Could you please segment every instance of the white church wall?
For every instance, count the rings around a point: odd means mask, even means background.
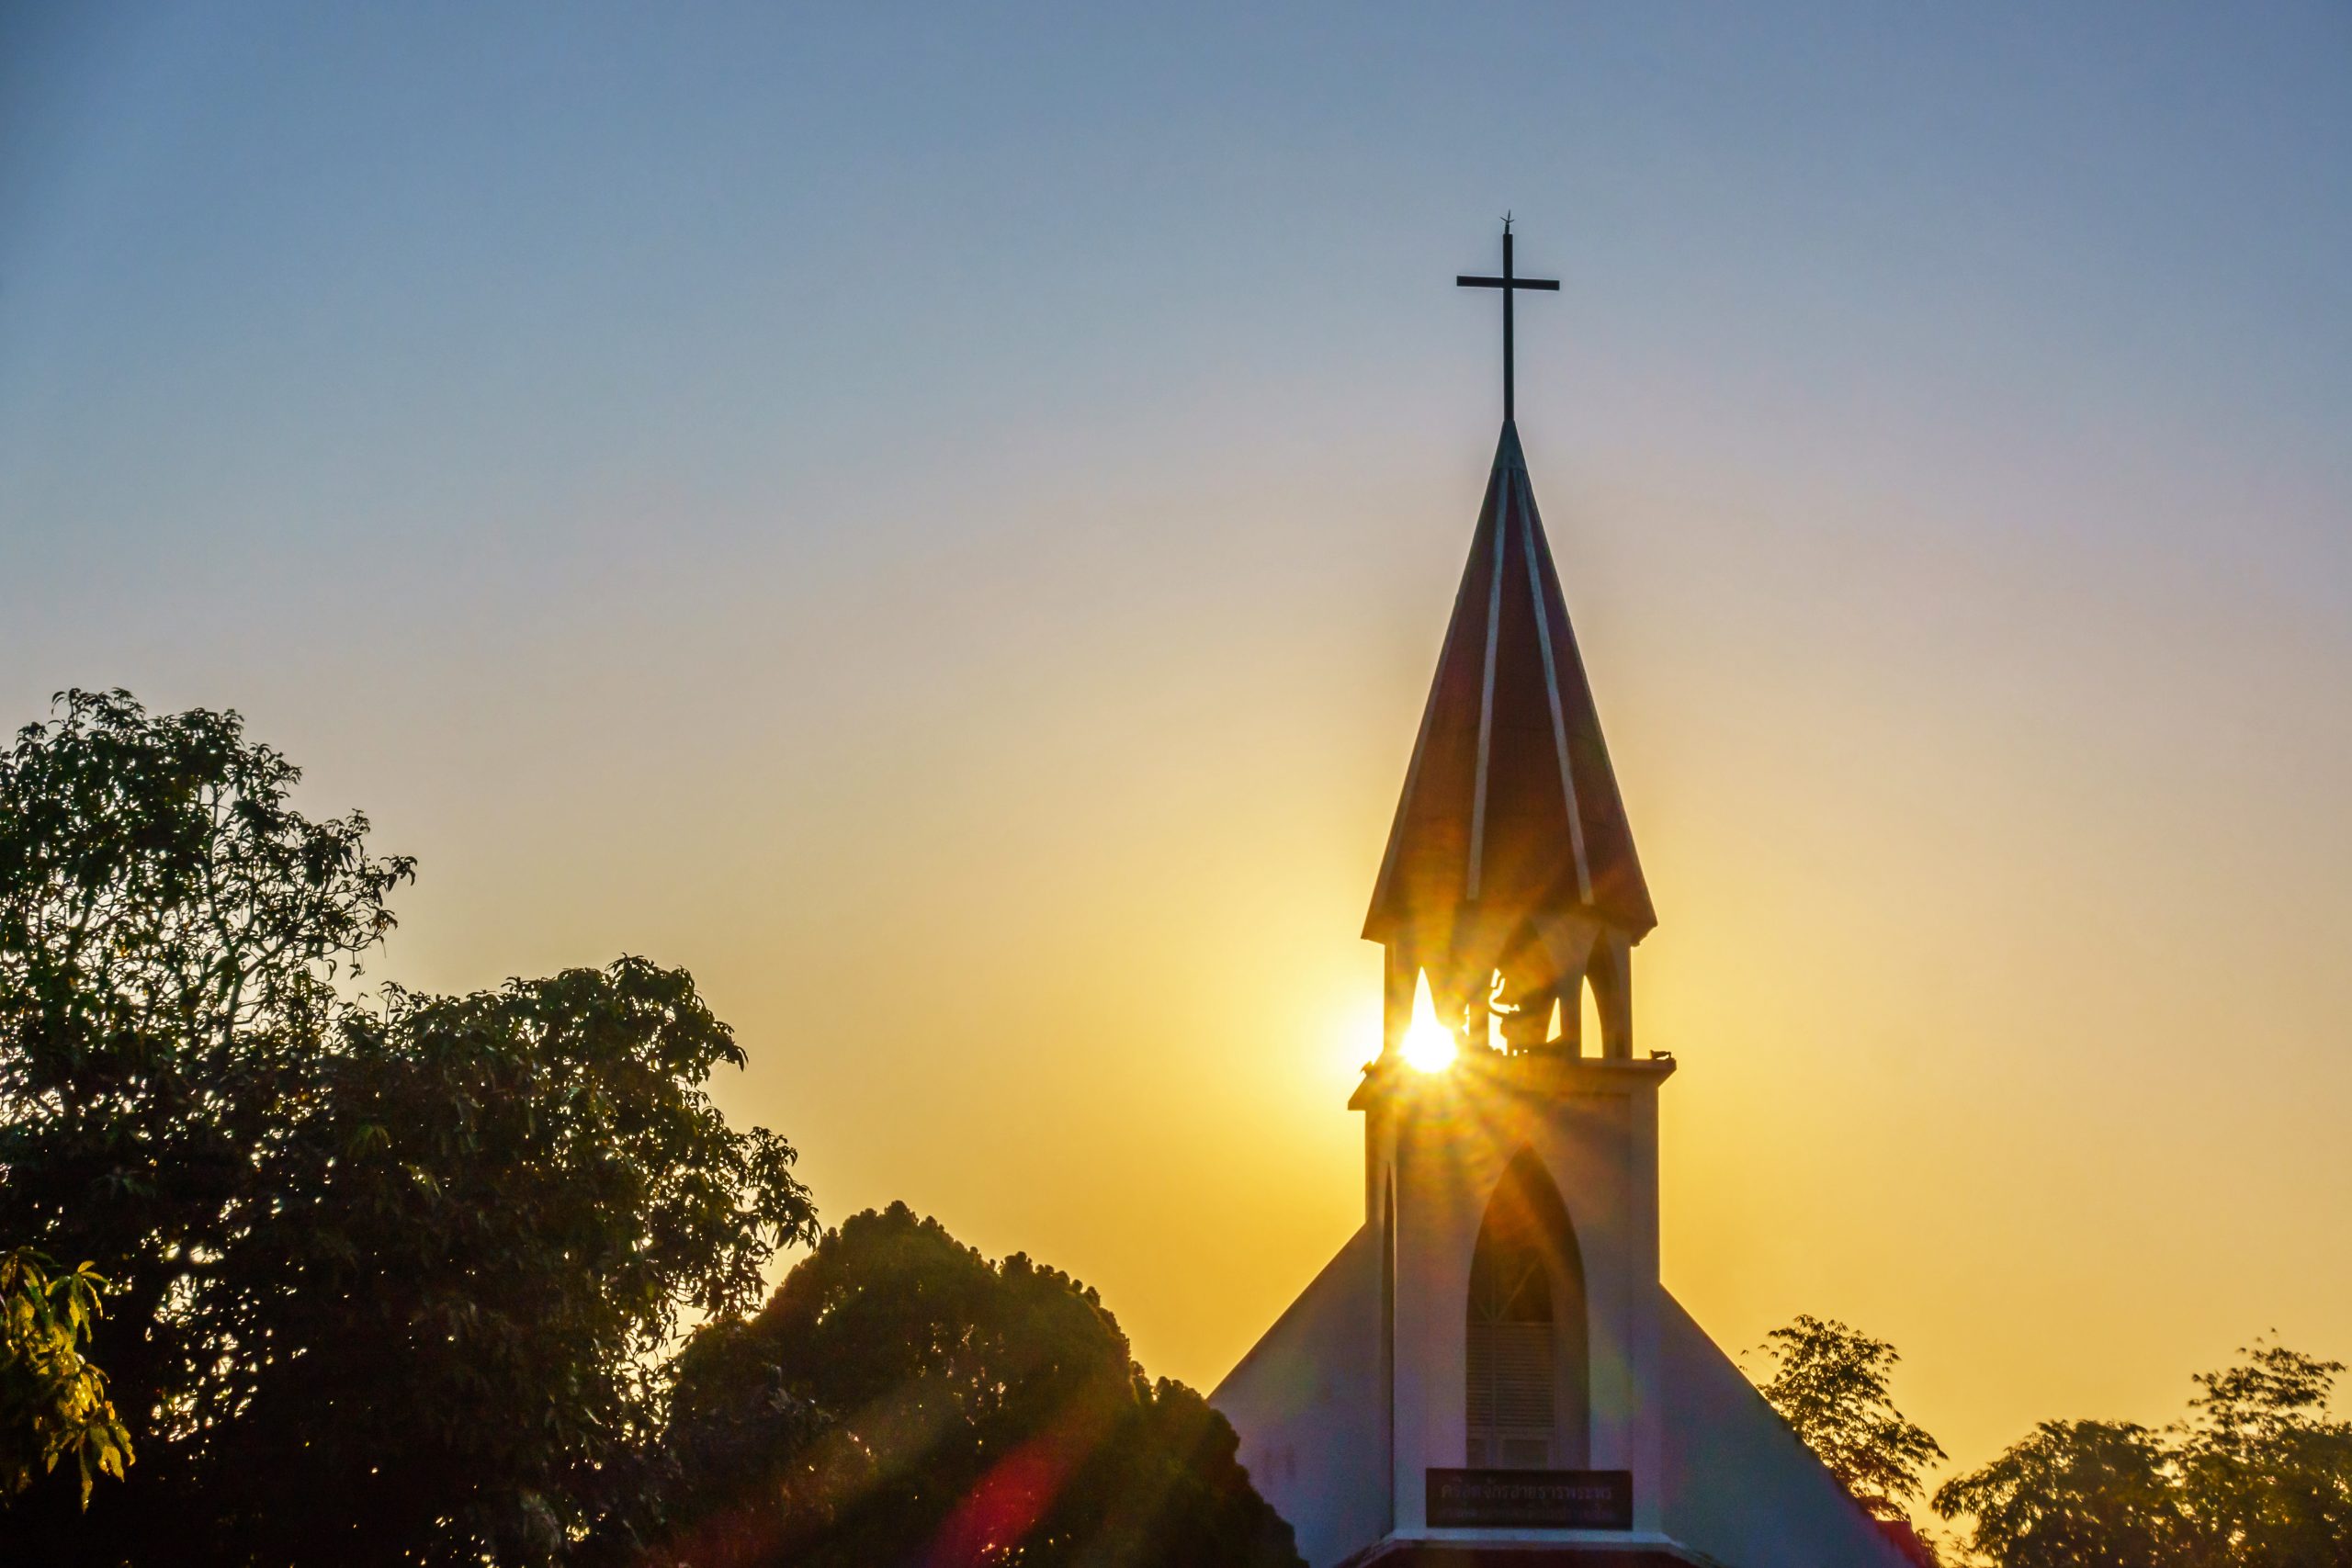
[[[1907,1561],[1727,1358],[1662,1287],[1658,1295],[1667,1442],[1663,1469],[1665,1529],[1679,1542],[1738,1568],[1911,1568]]]
[[[1525,1149],[1539,1161],[1567,1211],[1582,1262],[1588,1314],[1590,1404],[1587,1467],[1633,1471],[1636,1531],[1659,1529],[1660,1405],[1644,1392],[1657,1385],[1656,1082],[1662,1073],[1623,1071],[1589,1061],[1553,1069],[1576,1084],[1487,1082],[1459,1076],[1402,1089],[1394,1120],[1399,1203],[1395,1487],[1398,1532],[1426,1534],[1424,1472],[1465,1464],[1465,1314],[1471,1258],[1487,1208],[1510,1161]],[[1513,1064],[1502,1071],[1529,1072],[1536,1064]]]
[[[1382,1376],[1382,1277],[1379,1232],[1370,1225],[1361,1227],[1211,1395],[1208,1402],[1233,1424],[1240,1439],[1240,1458],[1259,1492],[1291,1523],[1309,1568],[1326,1568],[1384,1536],[1390,1527],[1386,1476],[1387,1412]]]

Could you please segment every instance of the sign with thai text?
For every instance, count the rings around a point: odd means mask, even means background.
[[[1581,1529],[1629,1530],[1633,1528],[1632,1472],[1624,1471],[1464,1469],[1432,1469],[1426,1471],[1426,1521],[1431,1528],[1485,1528]]]

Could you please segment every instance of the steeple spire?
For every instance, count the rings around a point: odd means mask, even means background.
[[[1509,1048],[1577,1050],[1581,983],[1593,984],[1608,1055],[1630,1055],[1630,950],[1657,922],[1513,422],[1507,416],[1363,933],[1389,949],[1390,1044],[1408,1020],[1416,977],[1426,971],[1443,1021],[1483,1041],[1488,1010],[1499,1014]],[[1504,279],[1458,281],[1512,288],[1533,286],[1510,275],[1508,248]],[[1554,1002],[1560,1004],[1561,1035],[1548,1036]]]

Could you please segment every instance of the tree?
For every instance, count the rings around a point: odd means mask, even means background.
[[[81,1353],[99,1308],[106,1281],[86,1265],[61,1274],[45,1256],[22,1247],[0,1255],[0,1501],[25,1492],[72,1455],[79,1479],[81,1505],[86,1509],[96,1476],[102,1472],[121,1479],[131,1456],[130,1438],[107,1394],[105,1375]]]
[[[1018,1254],[995,1264],[901,1205],[857,1215],[824,1236],[753,1319],[717,1321],[698,1333],[682,1354],[670,1438],[679,1478],[669,1562],[696,1568],[837,1568],[884,1562],[1172,1568],[1199,1564],[1282,1568],[1298,1563],[1289,1529],[1250,1487],[1230,1425],[1182,1384],[1146,1380],[1097,1293]]]
[[[413,863],[368,853],[363,816],[311,820],[289,804],[298,772],[225,712],[150,716],[127,694],[70,692],[0,760],[0,1233],[96,1265],[121,1285],[98,1345],[141,1455],[116,1506],[83,1518],[50,1486],[0,1517],[0,1558],[95,1563],[538,1562],[590,1533],[625,1540],[659,1475],[644,1450],[661,1425],[662,1388],[649,1370],[688,1313],[748,1308],[775,1247],[813,1236],[813,1213],[780,1137],[729,1129],[703,1086],[743,1054],[684,975],[634,958],[455,998],[387,988],[377,1001],[352,998],[347,983],[393,923],[386,900]]]
[[[2222,1371],[2196,1374],[2191,1419],[2179,1432],[2176,1456],[2184,1508],[2206,1543],[2206,1561],[2236,1568],[2317,1568],[2352,1563],[2352,1424],[2332,1420],[2325,1412],[2341,1363],[2313,1359],[2281,1346],[2259,1342],[2242,1350],[2243,1363]]]
[[[1900,1358],[1893,1347],[1835,1321],[1804,1315],[1770,1333],[1760,1351],[1774,1361],[1772,1376],[1759,1386],[1762,1394],[1870,1514],[1882,1521],[1905,1521],[1909,1502],[1921,1493],[1923,1470],[1947,1456],[1932,1437],[1901,1414],[1891,1400],[1888,1375]]]
[[[1989,1464],[1944,1483],[1933,1505],[1946,1517],[1973,1517],[1973,1551],[2002,1568],[2042,1568],[2084,1563],[2126,1568],[2322,1568],[2352,1563],[2352,1425],[2330,1419],[2325,1410],[2340,1365],[2260,1342],[2242,1351],[2242,1364],[2196,1377],[2189,1420],[2158,1430],[2121,1423],[2047,1421]]]
[[[2044,1421],[2032,1435],[1979,1470],[1944,1483],[1931,1504],[1941,1517],[1974,1516],[1970,1549],[2004,1568],[2162,1568],[2190,1562],[2191,1533],[2167,1468],[2169,1460],[2160,1434],[2130,1423]]]

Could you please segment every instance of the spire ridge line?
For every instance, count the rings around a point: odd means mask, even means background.
[[[1508,471],[1498,469],[1492,481],[1497,491],[1494,552],[1490,576],[1482,679],[1481,700],[1465,897],[1474,901],[1479,897],[1482,879],[1496,666],[1499,636],[1504,550],[1510,491]]]
[[[1523,493],[1521,525],[1521,543],[1546,689],[1553,738],[1562,788],[1580,901],[1588,907],[1592,903],[1592,886],[1582,818],[1571,767],[1556,664],[1534,547],[1532,496]],[[1526,486],[1524,468],[1520,469],[1520,485]]]

